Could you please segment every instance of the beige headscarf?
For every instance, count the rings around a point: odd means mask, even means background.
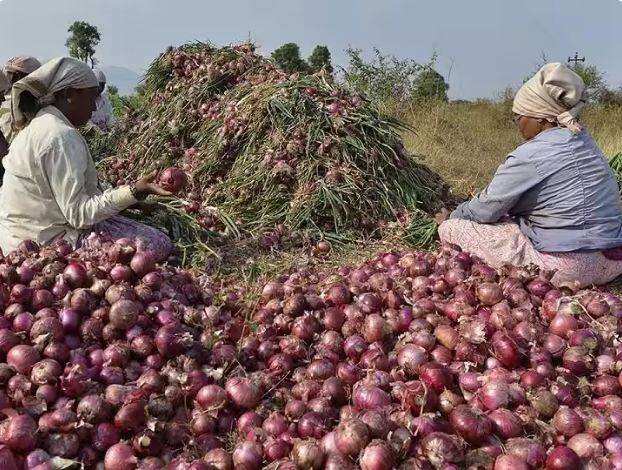
[[[36,58],[28,56],[20,56],[9,59],[5,66],[5,72],[19,72],[29,74],[33,72],[41,66],[41,64]]]
[[[5,73],[1,70],[0,71],[0,95],[4,95],[6,91],[8,91],[11,87],[11,85]]]
[[[541,119],[546,119],[569,129],[574,133],[578,133],[583,129],[577,120],[585,106],[587,97],[585,84],[579,75],[562,63],[551,63],[544,66],[529,80],[520,88],[515,97],[513,105],[513,112],[519,115]]]
[[[37,100],[38,108],[52,104],[54,100],[54,94],[65,89],[76,89],[97,88],[100,84],[91,68],[83,62],[72,58],[63,57],[51,60],[26,77],[14,84],[12,91],[12,114],[14,124],[18,127],[22,127],[34,116],[26,116],[20,109],[20,102],[22,94],[28,90]]]
[[[107,81],[106,77],[104,73],[101,69],[95,69],[94,72],[100,84],[106,83]]]

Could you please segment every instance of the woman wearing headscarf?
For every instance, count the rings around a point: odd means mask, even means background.
[[[12,93],[12,114],[16,124],[24,127],[14,140],[3,162],[6,171],[3,185],[0,189],[0,246],[5,254],[16,248],[22,240],[32,240],[42,245],[63,237],[77,247],[88,242],[88,235],[95,231],[113,239],[134,238],[161,260],[171,251],[171,242],[164,234],[152,228],[117,215],[151,194],[170,195],[152,182],[154,175],[145,178],[130,186],[124,186],[102,192],[99,188],[96,171],[86,142],[77,129],[89,122],[99,91],[99,84],[92,70],[85,63],[69,58],[60,58],[48,62],[35,72],[15,84]]]
[[[91,118],[91,123],[101,131],[105,133],[110,131],[114,123],[113,110],[109,100],[107,96],[104,92],[106,88],[107,82],[106,75],[100,70],[98,69],[94,71],[99,83],[100,93],[96,102],[96,109]]]
[[[491,183],[473,199],[458,206],[439,228],[440,239],[478,256],[494,267],[499,267],[507,263],[520,266],[534,264],[546,270],[555,271],[553,282],[557,284],[572,283],[581,286],[605,284],[622,275],[622,263],[619,249],[622,245],[622,209],[617,181],[603,154],[588,132],[577,121],[586,101],[585,85],[578,75],[560,62],[546,65],[518,91],[513,104],[515,120],[525,142],[512,152],[498,169]],[[446,218],[446,212],[439,217]]]
[[[36,58],[28,56],[18,56],[9,59],[5,65],[4,70],[9,81],[10,85],[5,92],[7,93],[0,107],[0,133],[9,144],[13,139],[17,131],[13,124],[11,110],[11,99],[10,90],[13,85],[39,68],[41,64]]]
[[[10,90],[11,86],[11,84],[5,72],[1,69],[0,70],[0,105],[5,99],[5,93],[6,93]]]
[[[0,105],[4,102],[5,98],[4,96],[7,91],[10,90],[11,84],[4,71],[0,69]],[[8,143],[0,131],[0,161],[8,152]],[[0,164],[0,182],[3,174],[3,169]]]

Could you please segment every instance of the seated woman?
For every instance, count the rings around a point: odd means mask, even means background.
[[[585,104],[585,86],[581,78],[564,64],[547,64],[517,92],[513,106],[517,125],[526,142],[513,151],[499,168],[489,186],[473,199],[460,205],[439,228],[440,238],[478,256],[496,268],[508,262],[517,266],[535,264],[546,270],[556,271],[552,281],[558,284],[570,282],[581,286],[606,284],[622,274],[622,262],[617,248],[622,246],[622,209],[617,181],[605,158],[587,130],[583,129],[577,119]]]
[[[162,195],[170,194],[152,182],[154,174],[130,186],[125,186],[103,192],[99,189],[96,170],[86,142],[77,129],[89,122],[99,91],[99,84],[93,71],[84,63],[70,58],[60,58],[51,61],[13,86],[12,113],[17,123],[24,128],[16,137],[3,161],[5,169],[4,183],[0,190],[0,246],[5,254],[16,248],[20,242],[29,239],[44,245],[62,237],[77,247],[85,242],[90,233],[98,232],[113,239],[131,237],[146,245],[160,261],[168,255],[172,246],[167,236],[155,229],[116,215],[151,194]]]

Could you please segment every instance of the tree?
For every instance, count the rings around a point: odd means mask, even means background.
[[[326,46],[321,46],[316,46],[308,60],[309,66],[313,72],[317,72],[323,68],[329,73],[333,73],[333,67],[331,63],[331,54],[329,50]]]
[[[288,73],[303,72],[308,71],[309,66],[300,56],[300,50],[298,45],[294,43],[287,43],[272,52],[272,60],[276,63],[279,68]]]
[[[119,88],[113,85],[109,85],[107,88],[108,93],[111,95],[118,95],[119,90],[117,89]]]
[[[449,86],[442,75],[437,72],[432,66],[426,66],[415,79],[413,85],[413,93],[412,97],[417,101],[438,101],[447,102],[448,98],[447,93]]]
[[[603,73],[599,71],[595,65],[586,65],[579,63],[571,67],[583,80],[586,86],[588,92],[589,100],[595,102],[599,102],[607,89],[607,85]]]
[[[364,59],[361,50],[348,48],[346,52],[349,62],[343,73],[344,78],[347,84],[356,91],[365,95],[375,102],[391,106],[395,104],[404,103],[412,96],[414,81],[422,70],[422,66],[411,59],[400,59],[382,54],[380,50],[374,48],[374,57],[371,61]]]
[[[68,32],[71,33],[66,42],[66,46],[69,50],[69,54],[73,57],[86,62],[90,62],[93,68],[96,62],[94,56],[95,52],[95,48],[99,43],[101,39],[99,31],[95,26],[83,21],[76,21],[69,27]]]

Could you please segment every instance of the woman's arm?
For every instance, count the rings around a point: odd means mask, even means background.
[[[505,216],[516,204],[524,193],[539,183],[542,179],[533,164],[510,155],[507,159],[498,169],[488,187],[472,199],[458,206],[452,213],[450,218],[457,219],[465,219],[480,223],[495,223]]]
[[[137,202],[128,186],[118,188],[106,191],[101,194],[90,196],[85,189],[87,168],[89,156],[79,136],[67,133],[53,143],[41,160],[43,168],[55,200],[69,224],[76,229],[86,228],[115,215]]]

